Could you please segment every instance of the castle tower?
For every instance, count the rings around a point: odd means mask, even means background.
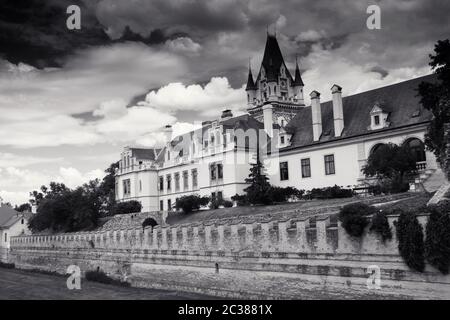
[[[249,68],[249,76],[246,89],[248,100],[248,106],[247,111],[258,121],[263,122],[263,107],[268,104],[272,105],[273,115],[273,122],[278,124],[283,127],[293,118],[300,108],[304,107],[303,90],[304,85],[300,74],[300,70],[296,62],[295,79],[293,78],[286,65],[277,40],[276,36],[268,33],[265,48],[264,55],[258,75],[254,82],[253,77]]]

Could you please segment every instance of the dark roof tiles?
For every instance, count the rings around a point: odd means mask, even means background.
[[[436,76],[432,74],[380,88],[345,97],[343,99],[344,128],[341,137],[334,137],[334,125],[332,101],[322,102],[321,107],[323,132],[330,132],[330,135],[322,135],[319,141],[313,142],[313,135],[311,113],[311,107],[302,108],[295,117],[291,120],[287,126],[287,132],[294,132],[291,139],[292,145],[281,150],[287,150],[322,142],[336,140],[370,133],[370,113],[374,105],[378,104],[389,115],[387,120],[390,124],[387,129],[391,129],[426,122],[430,120],[432,115],[429,111],[424,109],[421,105],[417,90],[418,86],[422,81],[429,82],[436,82]]]

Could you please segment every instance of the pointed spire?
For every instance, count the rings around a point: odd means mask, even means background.
[[[249,57],[249,65],[248,80],[247,82],[246,91],[249,90],[255,90],[256,88],[255,82],[254,82],[252,73],[251,68],[251,61]]]
[[[295,86],[304,86],[304,84],[302,80],[298,63],[298,58],[296,54],[296,64],[295,75],[295,79],[292,85]]]

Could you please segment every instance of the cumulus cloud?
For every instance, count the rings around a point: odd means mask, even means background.
[[[202,49],[201,45],[193,41],[191,38],[187,37],[181,37],[171,40],[167,40],[165,44],[167,48],[171,51],[178,52],[176,53],[186,54],[191,55],[189,54],[195,55],[199,54],[200,50]]]
[[[185,110],[193,110],[198,111],[206,115],[217,115],[217,112],[225,108],[236,109],[240,109],[244,107],[246,102],[246,96],[244,87],[237,89],[233,89],[230,85],[227,78],[219,77],[213,77],[206,85],[202,86],[197,84],[191,85],[185,85],[181,83],[171,83],[155,91],[150,92],[146,97],[146,101],[149,106],[162,110],[168,111]]]
[[[82,185],[90,180],[98,178],[99,179],[103,178],[105,174],[103,170],[97,169],[82,173],[74,167],[60,167],[57,173],[54,174],[46,172],[41,172],[28,169],[13,167],[8,167],[6,168],[0,168],[0,195],[4,201],[18,204],[29,201],[29,192],[39,189],[41,185],[47,185],[52,181],[63,183],[72,188]]]

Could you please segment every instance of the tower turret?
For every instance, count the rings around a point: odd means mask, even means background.
[[[297,59],[296,57],[296,63],[295,76],[294,80],[292,84],[293,90],[293,97],[294,101],[301,105],[304,105],[303,89],[304,85],[301,75]]]
[[[255,102],[256,98],[256,94],[257,88],[253,79],[252,71],[251,70],[251,66],[249,62],[248,79],[246,87],[247,97],[248,106],[251,107],[252,107]]]
[[[277,36],[267,33],[266,43],[263,57],[260,69],[255,81],[251,75],[251,70],[249,70],[249,76],[247,86],[248,102],[248,112],[258,121],[263,121],[263,106],[267,104],[271,104],[273,108],[274,121],[283,127],[293,118],[300,108],[304,107],[303,90],[304,85],[300,74],[300,70],[297,62],[296,67],[295,78],[293,78],[286,65],[276,37]]]

